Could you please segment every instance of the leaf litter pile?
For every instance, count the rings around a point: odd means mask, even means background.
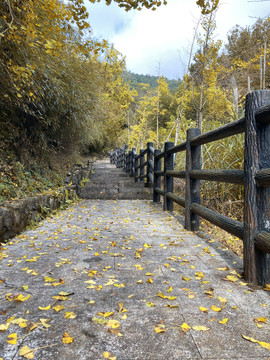
[[[239,357],[249,359],[270,357],[270,335],[269,314],[270,308],[269,285],[263,290],[251,290],[240,276],[237,262],[227,251],[212,240],[205,241],[183,230],[175,218],[147,201],[84,201],[46,221],[36,229],[25,232],[7,244],[2,244],[0,254],[0,359],[89,359],[163,359],[165,355],[170,359],[233,358]],[[230,260],[224,262],[218,253],[222,254]]]

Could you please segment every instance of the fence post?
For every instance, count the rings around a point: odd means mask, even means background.
[[[135,148],[132,148],[131,151],[131,169],[130,174],[133,178],[135,171],[135,155],[136,153]]]
[[[132,178],[134,175],[134,171],[133,173],[134,167],[134,150],[136,149],[132,148],[130,154],[130,170],[129,174]]]
[[[164,191],[163,206],[163,210],[166,211],[173,211],[173,201],[166,196],[167,192],[173,192],[173,177],[170,177],[166,175],[167,170],[173,170],[174,157],[173,154],[168,154],[168,152],[167,152],[170,148],[174,146],[174,142],[165,142],[165,147],[164,152],[165,150],[164,163]]]
[[[132,168],[132,149],[129,153],[129,176],[131,174]]]
[[[117,148],[114,152],[114,160],[113,160],[116,167],[117,165]]]
[[[119,149],[117,149],[116,152],[116,167],[119,168],[119,158],[120,154],[119,156],[121,150]]]
[[[126,155],[128,147],[125,143],[124,147],[123,156],[123,169],[126,170]]]
[[[138,182],[138,176],[139,170],[138,172],[139,168],[138,170],[138,164],[139,156],[135,156],[135,172],[134,181],[135,183]]]
[[[121,148],[120,151],[119,168],[122,168],[122,164],[123,154],[123,148]]]
[[[122,150],[121,161],[121,166],[119,167],[123,168],[124,166],[124,159],[125,149],[124,146]]]
[[[126,160],[127,158],[126,163],[126,173],[129,174],[130,170],[130,155],[131,151],[130,150],[127,154],[127,156]]]
[[[127,151],[125,151],[124,158],[124,170],[127,174],[127,167],[128,155]]]
[[[152,169],[150,165],[149,160],[152,160],[153,158],[153,156],[150,150],[150,146],[153,147],[153,142],[148,142],[147,145],[147,155],[146,153],[147,157],[147,180],[145,186],[147,187],[151,187],[152,183],[151,182],[151,178],[150,178],[152,174]]]
[[[190,141],[192,138],[201,134],[201,130],[198,128],[192,128],[187,130],[186,149],[186,175],[185,179],[186,183],[185,192],[185,228],[192,231],[199,231],[199,216],[191,212],[190,207],[192,203],[200,204],[200,179],[191,179],[190,174],[191,170],[195,169],[197,170],[201,169],[201,146],[191,146]]]
[[[264,168],[270,168],[270,124],[260,126],[256,124],[255,114],[258,108],[270,104],[270,90],[256,90],[246,96],[245,113],[245,145],[244,168],[244,275],[247,281],[264,285],[270,281],[270,256],[266,253],[259,249],[254,244],[255,232],[264,230],[270,232],[270,187],[261,187],[256,184],[255,176],[258,170]]]
[[[157,159],[156,157],[161,153],[161,150],[157,149],[155,149],[154,154],[154,175],[153,194],[153,202],[160,202],[160,194],[155,191],[155,188],[160,188],[161,186],[161,176],[156,174],[157,171],[161,171],[161,159]]]
[[[144,182],[144,179],[142,177],[144,174],[144,167],[142,166],[144,162],[144,155],[141,154],[145,151],[142,149],[140,151],[140,181],[143,182]]]
[[[130,150],[129,153],[129,170],[128,174],[131,175],[132,169],[132,150]]]

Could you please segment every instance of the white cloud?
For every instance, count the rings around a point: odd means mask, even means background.
[[[180,59],[187,63],[187,58],[186,49],[190,48],[190,44],[192,40],[194,27],[200,15],[200,11],[196,4],[196,0],[168,0],[168,5],[159,8],[155,11],[147,10],[126,12],[115,4],[108,6],[99,3],[88,6],[90,14],[90,24],[92,25],[93,31],[97,36],[105,38],[114,44],[115,48],[121,52],[126,56],[127,68],[133,72],[157,75],[159,65],[161,73],[170,78],[174,78],[182,75],[183,71],[183,65]],[[263,17],[269,15],[269,3],[265,2],[258,3],[247,0],[222,0],[221,4],[216,17],[217,28],[216,32],[217,36],[216,39],[220,39],[225,40],[227,32],[236,24],[243,26],[249,25],[254,23],[258,17]]]

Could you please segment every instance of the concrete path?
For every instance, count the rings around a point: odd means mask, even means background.
[[[162,212],[161,207],[145,200],[126,201],[84,200],[82,202],[47,221],[34,230],[27,231],[2,247],[0,255],[0,358],[7,360],[22,359],[92,360],[113,359],[121,360],[222,359],[270,359],[269,345],[270,341],[270,301],[269,292],[248,287],[239,276],[241,272],[241,262],[218,243],[204,240],[183,230],[179,221],[171,214]]]
[[[84,182],[83,186],[79,186],[79,197],[85,199],[98,199],[107,200],[111,199],[132,200],[153,200],[152,189],[146,188],[143,182],[134,182],[134,178],[125,173],[122,168],[116,168],[114,164],[110,164],[110,160],[106,157],[105,159],[96,161],[93,166],[89,181]]]

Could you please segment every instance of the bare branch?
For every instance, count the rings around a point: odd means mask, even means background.
[[[11,5],[9,0],[5,0],[8,6],[11,18],[11,22],[8,24],[8,28],[1,32],[0,31],[0,36],[4,36],[4,32],[5,33],[9,30],[10,30],[11,27],[14,21],[13,11],[12,10]]]

